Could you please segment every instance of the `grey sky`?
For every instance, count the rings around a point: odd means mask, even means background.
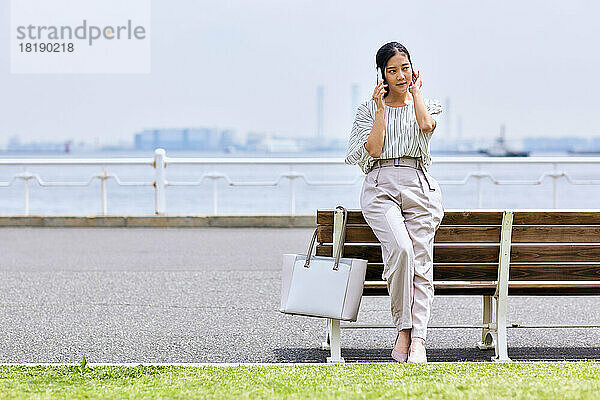
[[[407,46],[416,69],[421,69],[424,96],[444,100],[450,96],[453,122],[461,115],[464,136],[493,137],[505,121],[509,138],[528,136],[600,136],[600,127],[593,124],[600,106],[597,44],[600,33],[598,21],[600,3],[591,1],[512,1],[492,2],[442,1],[345,1],[232,1],[152,0],[152,56],[151,75],[19,75],[10,73],[9,45],[10,1],[0,2],[0,44],[3,49],[0,58],[0,145],[4,145],[10,136],[18,135],[24,140],[95,140],[103,144],[132,139],[134,132],[151,128],[217,126],[242,132],[259,131],[288,136],[314,136],[316,129],[316,86],[325,84],[325,136],[347,139],[352,123],[351,84],[358,83],[362,102],[370,97],[375,81],[374,54],[384,42],[395,40]]]

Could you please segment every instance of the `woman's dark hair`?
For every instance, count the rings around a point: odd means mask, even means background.
[[[401,44],[397,42],[390,42],[385,44],[377,51],[376,58],[376,67],[380,70],[383,81],[387,84],[384,71],[387,64],[390,58],[399,53],[404,53],[407,57],[411,65],[412,70],[412,62],[408,50]],[[385,92],[384,97],[388,95],[390,90],[389,86],[385,88]],[[379,75],[377,81],[377,83],[379,79]]]

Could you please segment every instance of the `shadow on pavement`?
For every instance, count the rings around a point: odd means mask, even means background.
[[[600,361],[600,347],[514,347],[508,349],[509,357],[514,361],[574,361],[593,360]],[[464,348],[438,348],[427,350],[428,361],[441,362],[473,361],[478,362],[490,361],[494,354],[494,350],[484,350]],[[283,349],[274,349],[277,362],[325,363],[330,352],[318,349],[292,348]],[[346,362],[394,362],[390,354],[392,349],[360,349],[354,348],[348,349],[342,348],[342,356]]]

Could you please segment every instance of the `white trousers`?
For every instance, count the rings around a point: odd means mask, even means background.
[[[440,184],[425,170],[421,160],[417,158],[418,164],[417,169],[408,163],[374,168],[366,175],[361,192],[360,204],[365,220],[372,229],[381,244],[384,267],[382,277],[387,283],[393,320],[398,330],[412,329],[411,336],[426,339],[427,327],[434,295],[433,278],[433,247],[435,232],[439,227],[444,214]]]

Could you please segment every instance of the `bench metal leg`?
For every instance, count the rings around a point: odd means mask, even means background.
[[[482,350],[495,349],[495,344],[492,335],[489,328],[482,328],[482,337],[481,341],[476,344],[476,347]],[[492,296],[483,296],[483,325],[492,323],[493,309]]]
[[[491,360],[500,362],[510,361],[507,350],[507,315],[509,274],[511,245],[511,236],[514,211],[504,211],[502,222],[501,238],[499,260],[498,278],[496,290],[494,296],[496,303],[496,311],[494,327],[495,332],[492,333],[495,343],[495,357]]]
[[[496,321],[495,325],[496,331],[494,335],[495,347],[495,357],[491,360],[503,362],[512,361],[508,356],[507,347],[507,304],[508,296],[499,296],[497,300],[496,317]]]
[[[331,336],[330,336],[331,356],[327,358],[327,363],[344,363],[345,361],[341,356],[341,335],[340,320],[335,319],[331,319]]]
[[[329,318],[325,318],[326,324],[326,336],[325,341],[321,342],[321,347],[320,345],[321,350],[330,350],[331,346],[331,328],[332,324],[331,321],[333,321]]]
[[[340,319],[333,319],[327,318],[327,330],[328,334],[326,343],[322,343],[321,348],[329,348],[331,356],[327,358],[327,363],[344,363],[344,360],[341,356],[341,334]],[[342,209],[337,209],[334,215],[333,244],[332,254],[336,254],[339,246],[343,246],[342,237],[344,225],[343,226],[344,213]],[[342,248],[342,254],[343,252],[343,247]]]

